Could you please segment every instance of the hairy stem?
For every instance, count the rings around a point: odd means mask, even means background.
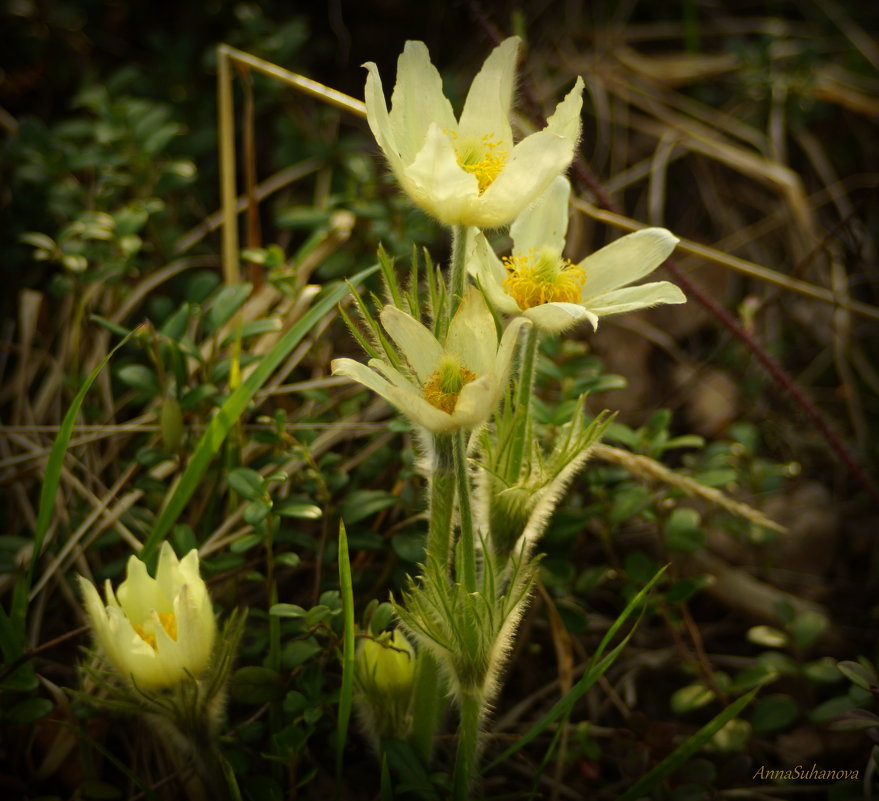
[[[460,717],[457,749],[453,782],[453,801],[467,801],[471,800],[470,789],[473,777],[477,773],[480,725],[482,709],[481,695],[475,691],[462,690],[459,698],[460,704]]]
[[[539,342],[539,335],[535,326],[528,329],[525,341],[522,345],[520,360],[520,372],[515,402],[513,431],[506,480],[512,484],[519,481],[526,445],[530,407],[534,384],[536,356]]]
[[[450,320],[457,309],[463,297],[466,280],[465,257],[466,233],[466,227],[462,225],[457,225],[452,227],[452,255],[449,276],[449,298],[448,311]]]
[[[461,563],[459,573],[459,579],[468,593],[475,592],[477,588],[476,577],[476,554],[472,512],[470,500],[470,486],[466,460],[466,432],[460,430],[452,437],[455,480],[457,488],[460,531],[460,546],[459,550]]]
[[[441,566],[443,575],[448,575],[451,556],[451,532],[456,480],[454,471],[453,436],[437,435],[434,439],[434,454],[429,483],[430,500],[428,537],[426,559],[429,566],[436,562]]]

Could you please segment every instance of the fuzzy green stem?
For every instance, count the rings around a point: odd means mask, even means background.
[[[472,512],[470,500],[470,486],[466,460],[466,440],[467,432],[460,430],[453,436],[453,452],[455,479],[457,489],[460,531],[460,556],[461,562],[459,575],[466,592],[471,593],[477,590],[476,572],[476,554]]]
[[[525,341],[521,348],[519,377],[516,395],[515,414],[509,460],[509,469],[506,477],[509,483],[517,483],[520,477],[527,439],[528,424],[535,377],[536,356],[539,342],[537,327],[531,326],[527,332]]]
[[[466,280],[465,256],[466,234],[466,226],[458,225],[452,227],[452,255],[449,276],[449,321],[453,317],[463,297]]]
[[[477,774],[480,726],[482,711],[482,700],[479,692],[462,690],[459,698],[460,706],[460,716],[457,749],[453,781],[453,801],[471,801],[470,788],[473,776]]]
[[[422,757],[425,765],[429,765],[432,755],[435,735],[446,709],[445,694],[441,689],[441,678],[437,661],[427,649],[422,648],[419,653],[413,691],[412,706],[413,721],[410,742]]]
[[[434,457],[429,481],[430,500],[428,537],[426,558],[429,566],[438,560],[444,576],[448,574],[451,555],[451,531],[455,494],[455,480],[453,454],[453,437],[445,435],[436,435],[434,439]]]

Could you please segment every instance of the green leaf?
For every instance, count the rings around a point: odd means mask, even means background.
[[[621,488],[614,493],[609,517],[611,524],[615,526],[630,519],[650,505],[651,501],[651,495],[647,489],[639,485],[629,485]]]
[[[772,648],[783,648],[789,643],[789,639],[786,633],[776,628],[765,625],[759,625],[749,629],[746,636],[749,641],[762,646]]]
[[[798,648],[807,648],[815,642],[826,630],[829,624],[826,616],[817,611],[805,610],[796,616],[788,628]]]
[[[224,325],[235,314],[248,298],[252,290],[252,285],[248,283],[242,283],[224,287],[218,292],[209,308],[206,321],[208,330],[214,332]]]
[[[265,520],[271,512],[271,503],[263,499],[260,499],[247,504],[243,511],[243,518],[246,523],[255,527]]]
[[[873,686],[879,684],[875,670],[872,665],[868,666],[861,663],[846,660],[838,663],[837,668],[843,675],[853,683],[863,689],[868,690]]]
[[[239,537],[232,542],[229,547],[230,552],[237,554],[245,552],[261,544],[264,540],[259,534],[251,533]]]
[[[672,694],[670,701],[670,707],[673,712],[678,715],[686,713],[700,708],[710,703],[715,697],[715,693],[704,684],[700,682],[680,688]]]
[[[280,676],[277,672],[261,666],[246,666],[235,671],[230,682],[230,694],[233,699],[242,703],[257,705],[279,700],[284,696],[284,690],[283,683]]]
[[[286,668],[292,669],[301,665],[310,660],[323,650],[312,637],[305,640],[291,641],[285,646],[283,654],[283,663]]]
[[[375,636],[377,636],[388,628],[395,614],[393,605],[387,602],[384,602],[377,605],[374,610],[369,624],[371,633]]]
[[[263,480],[261,475],[254,470],[244,467],[239,467],[230,471],[227,477],[227,481],[231,489],[247,500],[254,501],[261,499],[263,495]]]
[[[300,556],[294,552],[285,552],[276,555],[275,560],[276,564],[290,568],[295,568],[299,566],[301,562]]]
[[[50,714],[54,708],[53,702],[45,698],[36,697],[26,699],[15,704],[5,712],[3,716],[8,723],[17,724],[21,724],[32,723]]]
[[[278,603],[272,605],[269,611],[269,614],[281,617],[294,618],[303,618],[306,614],[306,610],[302,607],[297,605],[285,603]]]
[[[345,520],[347,525],[352,525],[400,502],[400,498],[396,495],[380,490],[358,490],[349,494],[343,502],[341,509],[341,517]]]
[[[275,513],[282,516],[300,519],[319,519],[322,515],[322,510],[316,505],[303,502],[294,498],[292,499],[284,499],[278,502],[274,508]]]
[[[150,557],[185,508],[212,459],[220,448],[228,433],[243,413],[253,397],[292,350],[305,336],[348,293],[348,286],[341,284],[325,290],[305,315],[283,335],[281,339],[263,356],[254,370],[233,392],[213,417],[191,456],[184,472],[168,497],[144,545],[140,557],[145,560]],[[376,265],[353,276],[352,283],[358,284],[375,271]]]
[[[714,582],[714,577],[707,574],[703,574],[678,581],[671,585],[665,594],[666,603],[675,604],[687,601],[700,591]]]
[[[395,553],[403,560],[412,563],[418,563],[423,561],[425,557],[425,534],[415,531],[396,533],[391,539],[391,545]]]
[[[144,365],[133,364],[120,367],[116,373],[118,379],[124,384],[143,393],[149,397],[154,397],[158,395],[161,390],[158,379],[154,371]]]
[[[785,728],[794,722],[799,714],[799,707],[795,700],[786,694],[775,694],[763,698],[754,708],[751,719],[752,725],[756,733],[766,733],[775,731]]]
[[[669,551],[676,552],[691,552],[705,545],[706,535],[701,523],[701,517],[696,510],[684,507],[678,507],[673,510],[665,522],[664,530],[666,539],[666,546]]]

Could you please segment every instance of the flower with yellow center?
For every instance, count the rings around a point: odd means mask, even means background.
[[[412,317],[394,306],[385,306],[380,315],[382,324],[412,373],[405,375],[383,360],[371,359],[368,366],[346,357],[332,361],[332,374],[346,376],[375,391],[417,424],[435,434],[447,434],[459,429],[473,429],[485,421],[493,412],[504,389],[519,330],[529,322],[521,318],[510,322],[499,343],[494,320],[481,293],[470,286],[452,319],[444,342],[440,343],[428,329]]]
[[[512,254],[502,260],[497,257],[481,232],[475,232],[475,243],[468,256],[468,270],[476,279],[490,301],[500,312],[510,315],[525,315],[538,329],[554,334],[565,330],[582,320],[587,320],[596,328],[601,317],[658,305],[684,303],[687,297],[672,283],[664,281],[627,286],[656,269],[672,252],[678,240],[667,229],[649,228],[624,236],[575,264],[563,257],[568,220],[570,185],[565,177],[558,177],[538,200],[517,218],[511,227],[513,243]]]
[[[155,579],[150,577],[144,563],[134,555],[128,561],[126,578],[114,592],[108,579],[105,585],[105,605],[91,581],[80,577],[80,584],[84,603],[98,646],[109,661],[127,680],[143,689],[157,689],[177,684],[189,675],[198,678],[208,665],[216,636],[216,622],[206,586],[200,575],[197,551],[192,550],[180,561],[167,541],[161,547]]]
[[[544,129],[528,136],[514,145],[509,121],[519,37],[509,37],[491,53],[471,85],[460,119],[456,118],[442,88],[442,80],[422,42],[408,41],[398,61],[397,76],[389,112],[376,64],[369,62],[365,93],[368,123],[398,182],[417,205],[444,224],[494,228],[507,225],[545,190],[552,180],[569,167],[580,133],[583,80],[578,77],[573,89],[557,107]]]

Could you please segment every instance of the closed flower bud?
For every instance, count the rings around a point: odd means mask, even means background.
[[[142,689],[158,689],[175,685],[189,676],[197,678],[208,668],[216,636],[216,622],[207,588],[199,573],[198,553],[193,549],[180,561],[168,543],[161,547],[155,579],[149,575],[145,564],[135,556],[130,557],[127,567],[127,577],[114,592],[108,579],[105,585],[105,605],[92,582],[79,577],[84,603],[98,647],[113,666],[131,683]]]
[[[396,631],[379,639],[363,639],[359,644],[356,657],[355,674],[359,692],[356,698],[357,708],[365,735],[377,750],[382,739],[389,737],[405,739],[411,726],[409,709],[415,674],[416,656],[411,644],[401,632]]]

